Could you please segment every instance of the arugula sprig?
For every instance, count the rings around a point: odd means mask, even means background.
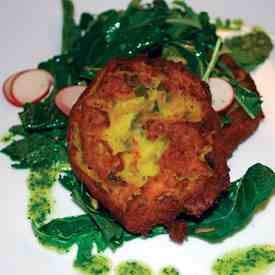
[[[27,131],[21,126],[20,126],[10,128],[10,133],[12,133],[14,137],[11,143],[1,150],[1,152],[9,156],[13,162],[12,167],[19,169],[29,169],[36,170],[42,168],[49,168],[58,164],[63,164],[68,163],[68,159],[66,145],[66,131],[59,129],[55,129],[50,131],[40,132],[35,132],[31,133]]]
[[[215,242],[222,240],[243,228],[249,221],[252,217],[255,211],[255,209],[270,197],[275,189],[275,175],[273,171],[264,165],[256,164],[250,167],[244,176],[238,180],[232,183],[228,190],[208,215],[201,219],[201,221],[189,223],[189,232],[190,234],[208,241]]]
[[[251,119],[255,119],[262,111],[262,101],[261,96],[260,96],[256,93],[245,87],[237,80],[235,78],[231,70],[220,60],[217,65],[215,72],[218,76],[223,78],[229,82],[232,86],[234,90],[234,95],[236,100]]]
[[[115,250],[126,242],[134,239],[140,237],[139,235],[134,235],[128,232],[118,223],[112,218],[108,212],[101,208],[96,208],[91,204],[92,198],[86,189],[86,188],[75,176],[71,170],[61,172],[59,180],[60,183],[70,192],[73,199],[85,212],[85,214],[78,216],[53,219],[52,221],[43,225],[39,225],[33,222],[32,226],[35,234],[42,244],[59,249],[57,250],[68,251],[75,243],[78,247],[78,249],[75,264],[80,265],[92,259],[93,255],[93,249],[97,249],[97,252],[102,252],[109,248]],[[164,227],[156,227],[150,232],[146,238],[150,238],[167,233]]]
[[[73,244],[77,244],[78,248],[76,263],[80,264],[92,258],[92,249],[96,247],[98,252],[104,251],[109,247],[114,250],[121,246],[124,242],[140,237],[129,233],[113,220],[105,210],[93,208],[90,202],[91,197],[83,185],[77,180],[72,172],[68,171],[61,176],[60,180],[62,185],[71,190],[73,199],[85,210],[87,214],[74,217],[69,217],[53,220],[45,225],[39,226],[33,224],[33,228],[36,235],[42,243],[67,251]],[[228,190],[211,211],[205,216],[198,221],[186,218],[189,234],[211,242],[217,242],[230,236],[244,227],[252,217],[256,208],[269,198],[275,188],[275,175],[273,171],[265,166],[260,164],[256,164],[249,169],[243,177],[231,184]],[[162,227],[157,227],[147,236],[148,238],[164,234],[166,234],[166,230]],[[75,196],[74,192],[78,193]]]
[[[110,242],[110,248],[115,249],[120,246],[121,246],[124,241],[129,241],[139,236],[128,233],[120,224],[115,221],[107,211],[101,208],[97,208],[93,206],[93,199],[89,193],[86,188],[76,177],[72,171],[68,171],[62,174],[59,181],[66,189],[70,191],[73,201],[81,207],[91,218],[101,231],[106,240],[106,241]],[[159,227],[152,231],[149,235],[151,237],[161,234],[167,233],[163,227]]]
[[[169,24],[166,32],[167,42],[168,46],[176,48],[178,52],[177,56],[185,59],[187,67],[195,74],[202,78],[206,69],[209,65],[212,53],[215,48],[217,41],[216,29],[215,25],[211,24],[208,14],[204,12],[197,13],[188,6],[185,1],[175,1],[174,6],[170,11],[169,15],[166,21]],[[167,48],[165,46],[163,50],[167,52]]]
[[[234,88],[235,94],[235,98],[237,101],[249,116],[251,119],[255,119],[262,111],[261,104],[262,106],[262,101],[261,97],[257,95],[257,94],[242,86],[237,82],[233,81],[231,81],[231,83]]]

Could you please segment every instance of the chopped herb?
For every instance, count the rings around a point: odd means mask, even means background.
[[[114,182],[120,181],[120,179],[115,173],[111,172],[110,172],[107,177],[108,180]]]
[[[144,85],[140,85],[135,89],[135,93],[137,97],[143,97],[148,98],[148,87],[147,89]]]
[[[232,122],[232,120],[230,116],[225,114],[221,115],[220,116],[220,120],[221,128],[223,128],[231,124]]]
[[[157,101],[155,101],[154,104],[154,106],[152,111],[155,112],[160,112],[160,109]]]

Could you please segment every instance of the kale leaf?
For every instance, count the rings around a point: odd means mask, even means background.
[[[125,230],[119,223],[117,223],[105,209],[95,207],[92,202],[94,200],[88,192],[85,186],[77,179],[72,171],[65,171],[60,177],[59,181],[67,190],[71,191],[71,195],[73,199],[91,218],[101,231],[105,239],[109,244],[112,249],[119,247],[125,242],[139,237],[138,235],[134,235]],[[161,226],[157,227],[149,233],[147,237],[150,238],[158,235],[165,234],[168,232]]]
[[[225,39],[225,44],[229,49],[233,57],[237,63],[248,71],[252,71],[259,65],[263,63],[269,56],[273,48],[272,40],[265,32],[261,31],[255,31],[241,36],[237,36],[230,39]]]
[[[192,73],[199,76],[202,76],[204,72],[204,68],[200,58],[197,57],[195,53],[191,51],[183,45],[179,43],[173,42],[172,43],[168,43],[170,44],[164,48],[162,53],[162,57],[166,59],[176,61],[174,62],[179,62],[179,61],[183,62]]]
[[[78,247],[78,250],[75,264],[79,264],[88,261],[92,258],[92,249],[96,247],[98,252],[102,252],[108,248],[115,250],[125,242],[126,242],[142,236],[132,234],[128,232],[119,224],[102,208],[98,209],[94,208],[91,203],[92,198],[87,191],[84,185],[80,183],[74,175],[72,171],[65,171],[60,177],[59,181],[65,188],[72,192],[72,196],[74,200],[81,208],[85,210],[86,214],[78,216],[61,218],[55,219],[46,224],[39,226],[34,223],[32,224],[33,230],[35,234],[42,244],[56,248],[63,251],[68,251],[75,243]],[[155,227],[145,238],[150,238],[167,233],[164,227]]]
[[[213,242],[221,241],[223,239],[230,236],[244,227],[249,222],[257,207],[269,198],[275,188],[275,175],[273,171],[264,165],[256,164],[249,168],[245,175],[240,179],[232,183],[229,189],[223,197],[218,202],[212,210],[201,221],[195,222],[189,222],[189,234],[190,234],[208,241]]]
[[[24,169],[29,168],[35,170],[39,168],[49,168],[58,163],[67,163],[67,153],[65,141],[66,131],[58,129],[50,131],[46,131],[41,133],[29,133],[24,131],[22,127],[12,127],[10,131],[11,133],[22,136],[20,139],[14,139],[11,143],[1,150],[1,152],[9,156],[13,162],[12,167],[19,169]]]
[[[200,77],[204,75],[205,71],[209,64],[211,55],[216,45],[217,41],[216,28],[214,24],[211,24],[209,16],[206,12],[196,13],[183,1],[175,1],[175,5],[170,11],[167,19],[166,42],[169,45],[176,46],[179,53],[187,62],[187,66],[192,72]]]
[[[75,244],[77,244],[78,248],[77,256],[75,262],[77,263],[81,263],[91,259],[92,255],[92,248],[96,247],[99,253],[103,251],[108,247],[108,244],[100,231],[95,223],[91,219],[89,215],[81,215],[81,216],[61,218],[59,219],[55,219],[48,223],[38,228],[34,223],[33,226],[33,230],[35,234],[42,244],[59,249],[60,250],[67,251]]]
[[[164,40],[164,33],[165,21],[169,9],[163,0],[159,0],[150,5],[143,7],[141,6],[140,1],[132,1],[126,10],[122,12],[119,12],[115,10],[108,10],[98,15],[94,22],[90,26],[72,50],[72,54],[74,55],[76,64],[80,70],[84,70],[85,76],[85,70],[101,68],[103,66],[111,59],[117,57],[132,57],[142,53],[147,49],[156,45],[161,46]]]

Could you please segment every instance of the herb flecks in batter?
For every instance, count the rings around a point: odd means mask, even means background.
[[[148,92],[149,100],[146,100],[144,96],[137,97],[132,99],[117,102],[110,114],[110,127],[105,130],[104,135],[104,139],[110,144],[114,154],[120,153],[124,163],[124,169],[117,175],[122,179],[130,182],[138,186],[142,186],[147,181],[148,177],[157,175],[159,172],[159,167],[158,162],[167,145],[167,141],[162,138],[152,141],[146,137],[139,120],[142,115],[153,112],[154,101],[150,100],[151,96],[155,98],[153,90],[152,92]]]

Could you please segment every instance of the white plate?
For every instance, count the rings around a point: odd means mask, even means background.
[[[10,160],[0,154],[0,182],[1,186],[0,201],[1,224],[0,229],[0,274],[7,275],[31,274],[44,275],[77,274],[72,265],[75,249],[70,254],[64,255],[59,255],[39,245],[31,231],[30,225],[26,217],[27,194],[26,181],[27,172],[10,169]],[[151,240],[137,240],[126,244],[114,254],[108,250],[106,254],[111,257],[114,265],[123,260],[133,259],[144,261],[157,271],[162,265],[173,265],[179,268],[182,274],[195,275],[210,275],[211,266],[214,260],[225,252],[237,248],[255,244],[275,243],[275,199],[274,195],[264,210],[259,211],[246,228],[225,241],[214,245],[191,237],[181,245],[174,244],[165,236],[158,237]],[[59,1],[53,0],[31,0],[25,1],[12,0],[0,2],[0,27],[1,31],[0,56],[1,67],[0,74],[1,84],[7,76],[18,70],[36,66],[39,61],[46,59],[59,52],[61,32],[61,13]],[[275,169],[275,110],[274,106],[275,68],[271,61],[275,59],[274,52],[273,57],[256,71],[253,75],[264,100],[263,108],[266,118],[255,135],[240,146],[229,163],[233,180],[244,174],[247,168],[258,161]],[[258,23],[267,27],[270,32],[275,32],[274,25],[270,23],[268,18],[273,19],[271,11],[275,9],[275,3],[269,0],[263,8],[262,2],[242,1],[240,6],[236,9],[237,1],[215,0],[203,1],[188,1],[198,9],[207,9],[215,16],[232,16],[237,17],[244,16],[250,25]],[[5,133],[10,126],[18,122],[17,113],[18,109],[11,106],[5,101],[1,92],[0,97],[0,134]],[[77,14],[84,10],[95,12],[111,7],[123,7],[128,2],[124,0],[108,1],[94,1],[80,0],[77,4]],[[79,214],[80,210],[74,206],[66,192],[57,186],[56,191],[57,204],[56,215]],[[249,5],[250,9],[244,9]]]

